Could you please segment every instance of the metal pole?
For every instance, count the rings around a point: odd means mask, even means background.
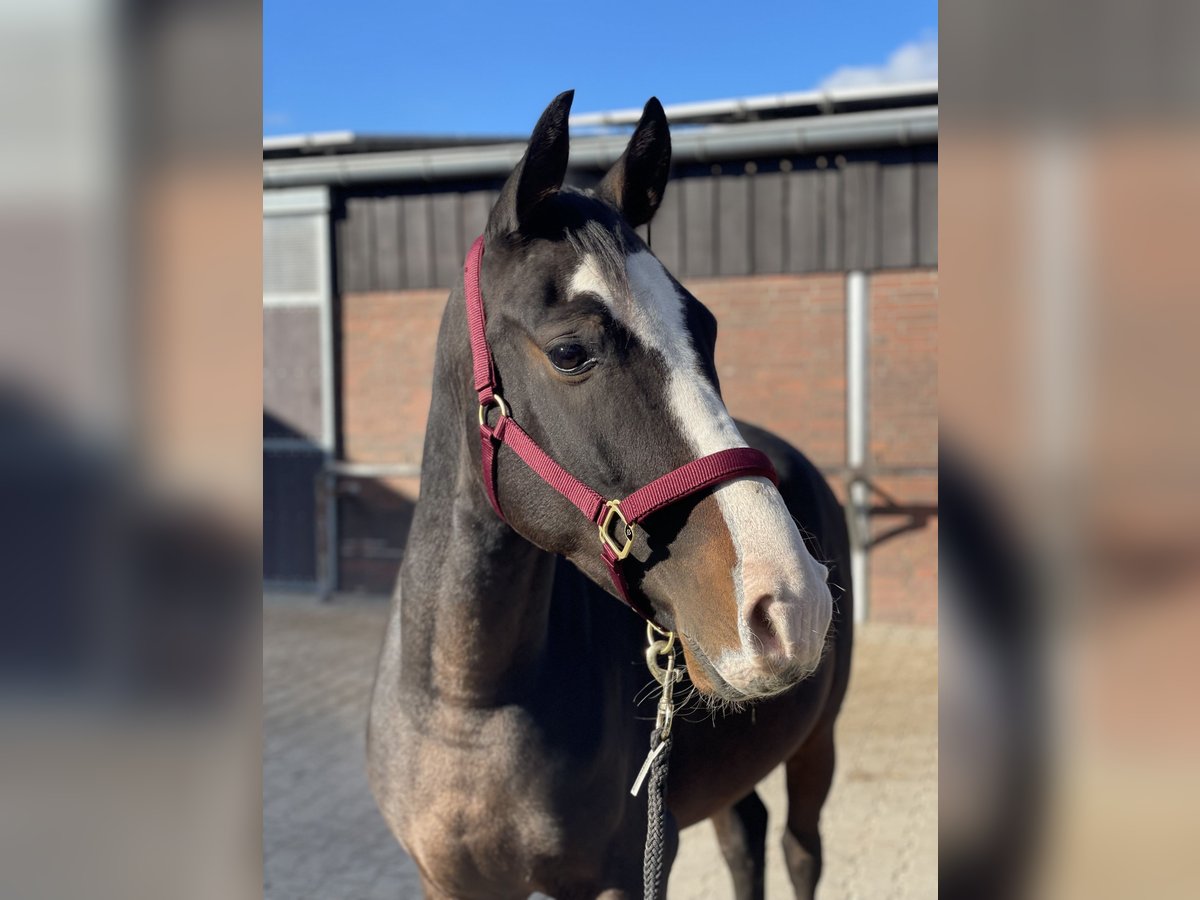
[[[870,605],[869,560],[870,527],[869,522],[869,486],[863,473],[869,457],[869,341],[870,337],[867,275],[861,271],[851,271],[846,276],[846,451],[848,475],[847,523],[851,549],[851,573],[854,601],[854,618],[856,622],[867,621]]]
[[[325,188],[325,212],[319,221],[321,251],[318,256],[319,275],[321,282],[320,343],[322,418],[322,441],[325,457],[323,472],[325,496],[323,531],[326,545],[325,555],[326,561],[322,589],[323,600],[331,601],[339,585],[339,533],[337,489],[338,477],[334,468],[337,458],[337,404],[335,362],[335,334],[332,262],[333,236],[328,189]]]

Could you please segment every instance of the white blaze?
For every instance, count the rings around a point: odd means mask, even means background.
[[[644,345],[661,353],[667,367],[666,396],[673,423],[687,441],[695,457],[747,445],[713,386],[706,378],[686,325],[684,299],[658,259],[643,249],[627,257],[626,268],[633,302],[615,303],[614,292],[591,255],[584,258],[571,283],[572,293],[590,292],[600,297],[615,315]],[[818,654],[830,619],[831,603],[825,583],[827,569],[811,557],[780,495],[766,478],[741,478],[718,485],[713,491],[731,536],[737,559],[733,574],[739,608],[753,602],[761,592],[782,592],[800,600],[799,608],[782,627],[794,632],[780,636],[800,651],[813,642],[813,652]],[[753,654],[728,652],[713,663],[727,680],[741,683],[740,670],[754,666]],[[755,646],[745,615],[739,616],[739,631],[744,649]]]

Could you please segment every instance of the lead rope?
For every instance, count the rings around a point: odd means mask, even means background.
[[[648,775],[648,816],[643,871],[645,900],[661,900],[663,893],[665,799],[670,752],[672,743],[671,731],[674,712],[673,692],[684,671],[675,667],[675,632],[665,632],[648,622],[646,660],[649,671],[662,688],[657,710],[655,726],[651,734],[650,749],[631,790],[631,795],[636,796]],[[665,665],[659,665],[659,656],[665,657]]]
[[[682,678],[683,670],[675,668],[674,632],[663,632],[648,621],[646,661],[649,670],[662,689],[657,711],[655,727],[651,734],[650,749],[631,791],[631,795],[636,796],[644,779],[649,776],[648,797],[647,830],[643,866],[643,893],[645,900],[663,900],[665,893],[663,880],[664,854],[665,797],[672,743],[671,728],[674,713],[673,694],[675,684]],[[647,223],[647,246],[652,247],[651,223]],[[666,666],[659,666],[658,656],[666,656]],[[656,639],[656,633],[662,635],[664,639]]]

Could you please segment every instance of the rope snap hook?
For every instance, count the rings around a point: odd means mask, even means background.
[[[636,797],[656,758],[666,751],[673,721],[674,711],[673,695],[676,684],[682,679],[684,668],[675,666],[676,656],[675,652],[676,634],[648,622],[646,631],[648,644],[645,654],[647,667],[651,675],[661,688],[656,714],[656,720],[651,742],[651,748],[639,771],[631,790],[631,795]],[[665,663],[660,663],[660,657],[664,659]]]
[[[647,831],[643,863],[644,897],[648,900],[661,900],[663,892],[664,846],[664,832],[666,817],[666,794],[669,758],[672,741],[671,734],[674,712],[673,690],[683,675],[683,668],[675,665],[675,634],[648,622],[646,660],[648,670],[662,688],[658,704],[655,726],[651,734],[650,749],[633,785],[630,795],[637,796],[644,781],[649,780],[647,808]],[[659,658],[664,658],[666,663],[660,663]]]

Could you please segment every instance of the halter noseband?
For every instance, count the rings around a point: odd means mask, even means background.
[[[622,500],[607,500],[562,468],[512,419],[509,407],[496,391],[495,367],[485,333],[486,319],[480,284],[480,268],[485,242],[481,235],[472,246],[465,263],[464,285],[474,372],[474,386],[478,395],[483,479],[490,503],[501,519],[506,521],[497,497],[497,452],[501,444],[507,445],[543,480],[573,504],[598,527],[602,558],[620,598],[644,619],[656,625],[650,605],[639,597],[635,602],[626,582],[621,565],[632,549],[636,525],[654,513],[701,490],[735,478],[761,476],[777,484],[779,479],[769,459],[760,451],[747,447],[726,449],[689,462],[643,486]],[[487,423],[487,412],[495,405],[500,415],[493,427]]]

